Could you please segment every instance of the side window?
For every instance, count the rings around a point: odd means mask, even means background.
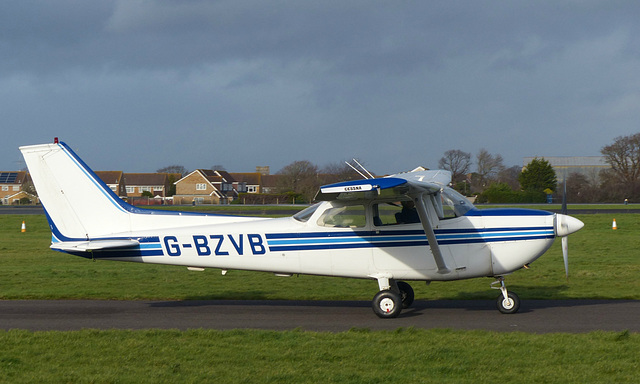
[[[326,210],[318,220],[318,225],[329,227],[354,228],[364,227],[366,224],[365,208],[361,205],[354,205],[350,206],[346,206],[330,208]]]
[[[413,202],[411,201],[404,201],[400,202],[393,202],[374,205],[373,209],[374,217],[374,225],[379,226],[419,223],[420,221],[417,211]]]

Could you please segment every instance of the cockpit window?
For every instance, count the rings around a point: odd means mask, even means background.
[[[470,210],[474,209],[474,207],[468,199],[453,189],[445,187],[439,193],[435,195],[433,200],[435,207],[440,219],[446,219],[463,216]]]
[[[324,212],[318,220],[318,225],[328,227],[354,228],[363,227],[366,225],[365,207],[361,205],[349,205],[345,206],[341,206],[329,208]]]
[[[293,215],[293,218],[301,222],[307,222],[309,219],[315,212],[321,203],[317,203]]]

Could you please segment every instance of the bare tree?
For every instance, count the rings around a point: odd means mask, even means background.
[[[497,176],[497,181],[501,183],[505,183],[509,185],[512,190],[520,190],[519,176],[522,171],[522,167],[516,165],[511,167],[502,169]]]
[[[286,166],[277,173],[283,177],[280,178],[278,187],[281,192],[293,192],[303,195],[307,201],[311,201],[315,195],[320,185],[318,174],[318,167],[306,160],[304,161],[296,161]]]
[[[567,185],[566,189],[567,197],[567,201],[571,203],[591,203],[599,201],[600,195],[600,188],[594,177],[576,172],[572,172],[568,176],[565,181]]]
[[[606,146],[601,149],[601,153],[606,157],[606,161],[611,167],[611,175],[620,181],[622,186],[626,189],[626,193],[631,197],[635,197],[637,188],[638,180],[640,176],[640,133],[632,135],[617,137],[611,145]]]
[[[344,162],[338,162],[336,163],[332,163],[324,166],[320,172],[321,176],[321,184],[328,184],[342,181],[355,180],[363,178],[355,171]]]
[[[496,180],[498,175],[505,167],[503,164],[503,159],[501,155],[493,155],[489,153],[486,149],[482,148],[479,152],[476,157],[477,167],[477,173],[480,179],[480,182],[484,185]]]
[[[469,171],[471,164],[471,154],[458,150],[449,150],[444,153],[444,156],[439,161],[438,166],[442,169],[449,170],[452,174],[452,181],[456,183],[466,179],[466,175]]]

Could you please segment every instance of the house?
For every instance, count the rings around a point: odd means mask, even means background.
[[[27,199],[29,202],[26,204],[36,204],[40,201],[37,196],[26,192],[27,191],[21,191],[10,195],[5,196],[1,199],[2,205],[15,205],[20,204],[20,200]]]
[[[123,171],[95,171],[94,173],[119,197],[124,198],[127,196],[125,183],[124,182]]]
[[[263,175],[261,178],[261,193],[269,194],[273,194],[278,193],[278,181],[281,175]]]
[[[242,194],[241,190],[244,186],[244,191],[247,193],[262,193],[261,190],[262,181],[261,181],[263,174],[256,172],[252,173],[230,173],[231,177],[237,182],[238,186],[237,190]]]
[[[227,171],[218,171],[203,169],[197,169],[174,183],[176,186],[176,193],[174,196],[174,204],[225,204],[231,202],[238,194],[238,189],[244,192],[244,182],[237,182]]]
[[[151,193],[153,197],[165,198],[170,196],[171,178],[172,174],[164,173],[126,173],[124,176],[127,197],[138,197],[142,196],[143,192],[147,192]],[[176,179],[174,174],[174,179]]]
[[[29,193],[25,190],[27,185],[31,183],[28,173],[24,171],[18,171],[14,172],[0,172],[0,202],[3,204],[16,204],[21,198],[26,197],[34,203],[38,202],[37,196]]]

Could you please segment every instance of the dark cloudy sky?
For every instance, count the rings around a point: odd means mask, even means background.
[[[506,165],[521,165],[523,156],[593,156],[619,136],[640,132],[640,1],[278,1],[125,0],[119,1],[20,1],[0,2],[0,171],[21,168],[18,146],[52,141],[55,135],[68,144],[94,169],[150,172],[175,162],[191,169],[221,164],[231,171],[253,171],[256,165],[270,165],[273,173],[295,160],[308,160],[320,166],[357,157],[375,173],[392,173],[423,165],[434,169],[445,150],[458,149],[475,154],[482,148],[504,157]]]

